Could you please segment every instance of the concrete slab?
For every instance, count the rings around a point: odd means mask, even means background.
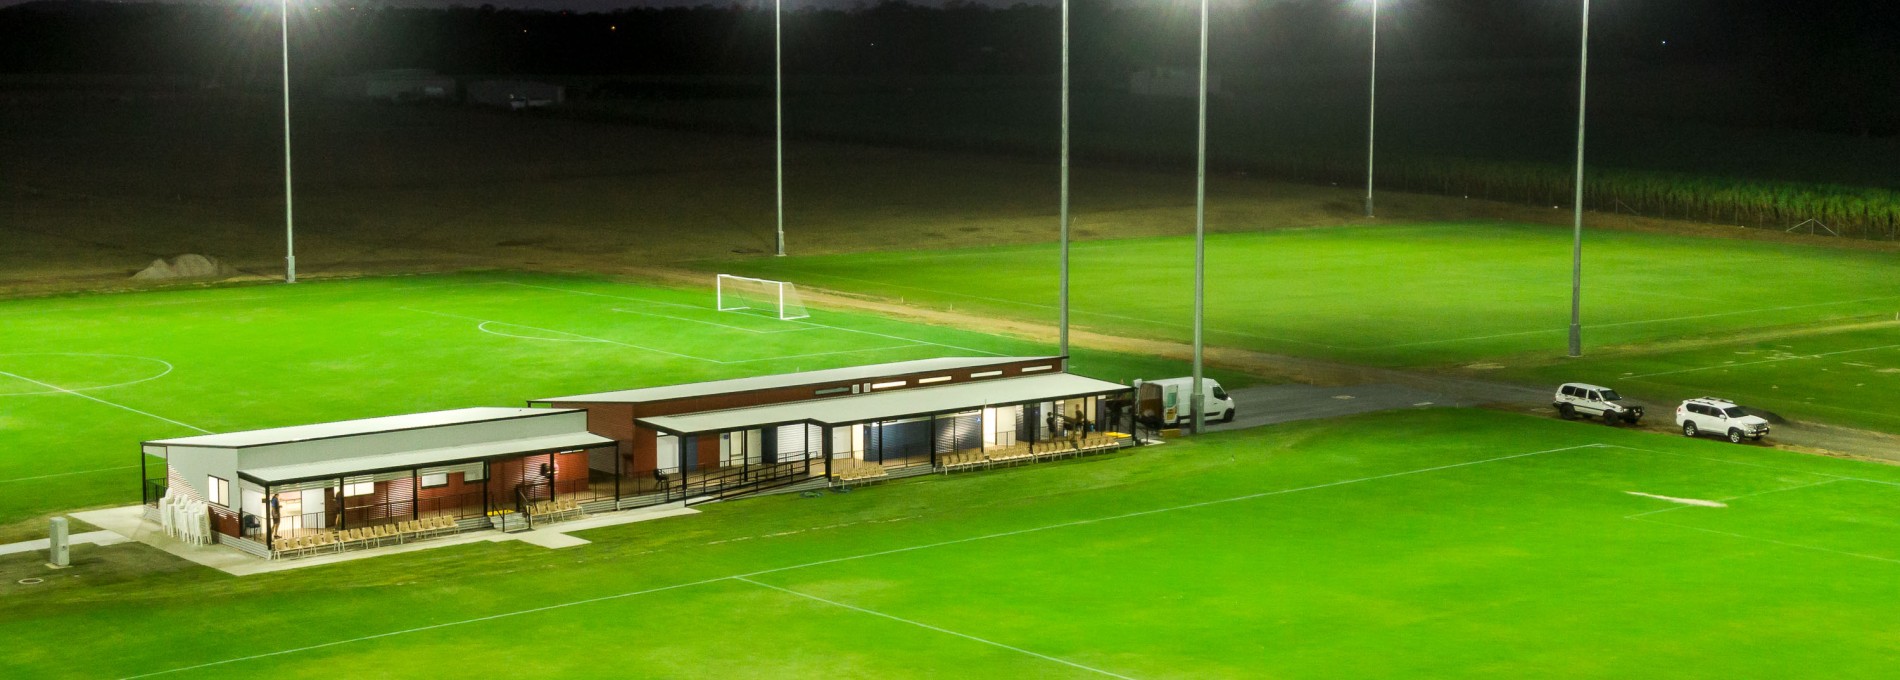
[[[104,529],[80,535],[111,534],[118,538],[96,537],[99,545],[131,541],[140,542],[181,558],[237,576],[277,572],[472,543],[516,541],[551,549],[569,548],[589,544],[587,540],[565,534],[569,532],[699,513],[678,503],[631,510],[611,512],[548,526],[534,531],[509,534],[490,529],[379,547],[280,560],[263,559],[224,545],[199,546],[189,545],[165,535],[160,524],[145,519],[143,505],[75,513],[71,516]],[[46,541],[41,540],[39,549],[44,550]]]
[[[69,545],[79,545],[83,544],[98,545],[109,545],[125,542],[130,539],[113,532],[103,530],[69,535]],[[0,555],[4,555],[38,551],[47,551],[50,547],[50,539],[38,539],[21,542],[0,545]]]

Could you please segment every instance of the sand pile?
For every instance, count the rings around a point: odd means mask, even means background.
[[[153,281],[221,279],[237,274],[236,270],[213,257],[196,254],[184,254],[168,260],[162,259],[155,260],[151,265],[133,275],[131,279]]]

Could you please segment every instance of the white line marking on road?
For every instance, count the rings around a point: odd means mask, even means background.
[[[763,575],[888,555],[1057,529],[1254,499],[1451,469],[1574,450],[1612,446],[1604,444],[1586,444],[1574,446],[1523,453],[1296,488],[1285,489],[1097,518],[1065,522],[1038,527],[1002,532],[830,559],[674,585],[616,594],[442,623],[277,651],[258,654],[129,676],[125,680],[175,673],[395,636],[552,610],[568,607],[708,584],[720,581],[747,579]]]
[[[764,583],[743,577],[733,577],[738,581],[841,608],[875,616],[929,630],[973,641],[1102,675],[1125,680],[1134,680],[1126,676],[1013,646],[991,640],[865,608],[831,600],[782,587]]]
[[[0,393],[0,397],[13,396],[27,396],[57,394],[63,391],[83,392],[128,386],[163,378],[175,370],[175,366],[167,361],[150,357],[131,355],[100,353],[42,352],[38,353],[20,353],[0,354],[0,358],[26,356],[69,356],[125,358],[154,362],[163,366],[163,370],[158,374],[137,380],[89,387],[73,388],[69,390],[49,390],[29,392]]]
[[[180,426],[210,435],[211,431],[192,425],[137,409],[89,395],[5,371],[0,371],[0,375],[6,376],[82,398]]]
[[[28,481],[59,477],[83,474],[130,469],[140,467],[136,465],[129,465],[125,466],[120,466],[50,474],[36,476],[5,479],[0,479],[0,484],[15,482]]]

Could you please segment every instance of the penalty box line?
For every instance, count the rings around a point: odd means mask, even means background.
[[[764,575],[858,560],[1064,528],[1145,516],[1274,496],[1335,487],[1582,449],[1605,448],[1613,445],[1595,443],[1536,451],[1301,487],[1271,491],[1122,514],[1060,523],[849,556],[603,596],[532,608],[434,624],[341,640],[128,676],[124,680],[151,677],[303,652],[307,651],[524,615],[727,581],[747,580]]]
[[[1134,680],[1130,677],[979,637],[901,617],[828,599],[786,588],[757,581],[741,576],[732,578],[742,582],[792,595],[828,605],[875,616],[921,628],[977,642],[1098,674],[1123,680]]]
[[[87,394],[5,371],[0,371],[0,376],[6,376],[30,383],[62,393],[83,398],[102,404],[190,429],[205,434],[212,434],[209,430],[103,399]]]

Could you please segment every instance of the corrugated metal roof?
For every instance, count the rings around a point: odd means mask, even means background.
[[[1064,373],[953,384],[939,387],[903,389],[885,392],[691,414],[636,419],[642,424],[665,431],[685,434],[734,430],[771,425],[811,421],[830,426],[973,409],[989,405],[1015,404],[1128,390],[1128,386]]]
[[[425,467],[455,462],[487,459],[539,452],[568,450],[615,444],[614,440],[588,433],[580,432],[401,452],[250,469],[239,468],[240,475],[263,483],[279,483],[331,477],[340,477],[382,470]]]
[[[208,447],[213,448],[240,448],[397,431],[569,413],[576,409],[476,407],[470,408],[256,430],[149,441],[146,445]]]
[[[882,377],[938,371],[950,371],[982,366],[1040,360],[1058,361],[1060,357],[1031,357],[947,357],[733,379],[644,388],[532,400],[531,403],[639,403],[837,382],[864,381]]]

